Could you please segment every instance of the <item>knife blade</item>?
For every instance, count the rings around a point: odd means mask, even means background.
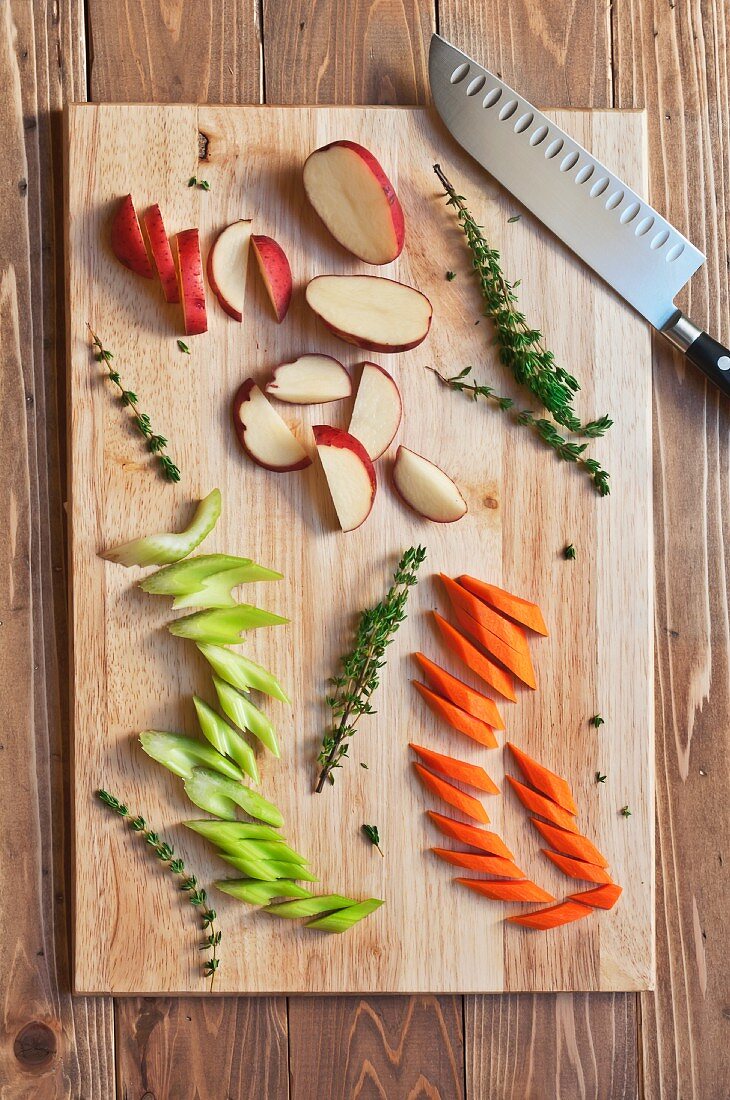
[[[435,33],[430,44],[429,76],[434,105],[449,131],[465,150],[723,391],[730,396],[730,351],[697,326],[673,304],[676,295],[705,261],[705,255],[616,175],[499,78]]]

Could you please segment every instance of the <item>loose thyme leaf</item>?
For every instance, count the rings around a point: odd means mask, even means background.
[[[590,724],[597,729],[604,724],[604,718],[599,714],[594,714],[589,720],[589,724]]]
[[[449,281],[453,281],[456,277],[456,272],[450,270],[446,272],[446,280]]]
[[[179,337],[177,340],[177,346],[180,351],[185,354],[190,355],[191,353],[190,349],[186,342]]]
[[[628,806],[629,805],[625,805],[620,811],[620,812],[622,816],[627,817],[631,816],[631,811]]]
[[[576,560],[576,551],[575,547],[571,542],[564,547],[563,552],[563,557],[567,560]]]
[[[383,856],[385,856],[380,846],[380,839],[378,827],[373,825],[363,824],[362,827],[362,831],[371,843],[378,851]]]

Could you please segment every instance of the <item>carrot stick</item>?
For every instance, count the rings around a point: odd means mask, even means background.
[[[515,702],[516,698],[512,676],[479,652],[466,638],[434,610],[433,614],[445,643],[453,653],[495,690],[509,700]]]
[[[499,789],[482,767],[441,754],[411,742],[410,747],[429,767],[445,776],[476,788],[490,794],[499,794]]]
[[[529,652],[529,646],[524,628],[508,619],[482,601],[460,584],[442,573],[440,576],[453,607],[459,608],[470,616],[516,651],[525,654]]]
[[[475,871],[497,875],[512,879],[526,879],[524,873],[516,866],[514,862],[497,856],[483,855],[435,847],[431,849],[438,857],[451,864]]]
[[[608,883],[589,890],[569,895],[569,899],[577,901],[593,907],[604,909],[611,909],[616,903],[622,892],[622,887],[614,883]]]
[[[491,631],[484,627],[474,618],[460,607],[454,607],[454,613],[460,627],[479,642],[484,649],[499,661],[520,680],[532,689],[536,689],[537,684],[531,658],[528,651],[520,652],[516,651]]]
[[[612,881],[610,876],[604,868],[581,860],[571,858],[547,849],[542,849],[543,853],[561,870],[570,877],[602,884],[610,884]]]
[[[589,915],[593,911],[590,907],[575,901],[568,900],[553,906],[530,913],[511,916],[507,918],[508,921],[528,927],[541,930],[546,930],[578,920]]]
[[[495,702],[455,677],[427,658],[424,654],[417,651],[414,655],[433,689],[460,708],[493,728],[503,730],[505,726]]]
[[[569,785],[565,780],[534,760],[511,743],[507,744],[524,776],[531,785],[570,813],[575,815],[578,811]]]
[[[608,862],[599,850],[583,835],[559,828],[532,818],[532,823],[546,842],[560,853],[603,867],[608,867]]]
[[[433,811],[428,810],[427,814],[431,820],[444,835],[490,854],[500,856],[506,859],[513,860],[513,854],[502,840],[496,833],[481,829],[473,825],[462,823]]]
[[[455,881],[491,899],[508,901],[525,902],[538,902],[555,901],[554,897],[531,881],[527,880],[485,880],[461,878],[456,878]]]
[[[544,636],[549,635],[541,611],[536,604],[516,596],[496,586],[488,584],[468,575],[463,575],[458,578],[458,583],[462,585],[469,591],[483,601],[531,630]]]
[[[488,748],[495,748],[498,744],[497,740],[491,727],[434,692],[418,681],[412,682],[432,711],[445,721],[450,726]]]
[[[510,784],[523,805],[532,813],[539,814],[565,830],[576,833],[578,829],[575,817],[549,799],[521,783],[507,774],[505,778]]]
[[[414,767],[423,784],[433,793],[468,816],[484,824],[489,824],[489,818],[481,803],[475,798],[437,776],[418,763],[414,763]]]

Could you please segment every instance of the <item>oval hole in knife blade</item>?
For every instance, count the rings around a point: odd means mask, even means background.
[[[534,147],[542,143],[547,136],[549,131],[548,127],[545,125],[540,125],[530,137],[530,145]]]
[[[666,243],[669,238],[669,230],[665,229],[659,232],[652,240],[649,247],[654,250],[660,249]]]
[[[598,179],[591,188],[590,193],[590,198],[595,198],[600,196],[605,192],[608,187],[610,182],[609,178],[604,176]]]
[[[451,84],[456,84],[460,82],[465,78],[469,71],[470,67],[469,63],[463,63],[455,69],[450,78]]]
[[[624,191],[621,188],[610,196],[606,202],[606,209],[611,210],[616,209],[620,205],[624,198]]]
[[[573,151],[563,158],[560,165],[560,172],[568,172],[575,166],[579,159],[579,154],[577,151]]]
[[[620,220],[622,224],[627,224],[634,220],[640,209],[640,203],[635,202],[627,206],[620,216]]]
[[[679,258],[685,250],[685,246],[683,242],[679,242],[671,247],[668,252],[666,258],[667,262],[673,262]]]
[[[581,168],[576,175],[575,180],[576,184],[582,184],[588,181],[593,175],[595,168],[594,164],[587,164]]]
[[[531,112],[527,112],[522,114],[515,124],[514,129],[515,133],[521,133],[528,129],[534,119],[534,114]]]
[[[639,222],[635,230],[635,234],[637,237],[642,236],[649,232],[653,226],[655,220],[653,216],[647,216]]]
[[[546,159],[553,159],[562,149],[564,145],[564,139],[560,138],[551,142],[545,151],[545,155]]]
[[[499,100],[502,94],[502,89],[497,87],[490,90],[483,100],[483,108],[488,109],[495,105]]]
[[[504,104],[500,111],[498,116],[501,121],[504,121],[508,119],[514,114],[518,107],[518,101],[516,100],[511,100]]]
[[[469,96],[473,96],[482,90],[486,82],[486,75],[481,74],[469,83],[466,94]]]

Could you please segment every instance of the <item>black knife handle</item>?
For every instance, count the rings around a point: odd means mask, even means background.
[[[700,329],[678,310],[666,327],[662,330],[672,344],[684,353],[690,361],[704,373],[726,396],[730,396],[730,350]]]

